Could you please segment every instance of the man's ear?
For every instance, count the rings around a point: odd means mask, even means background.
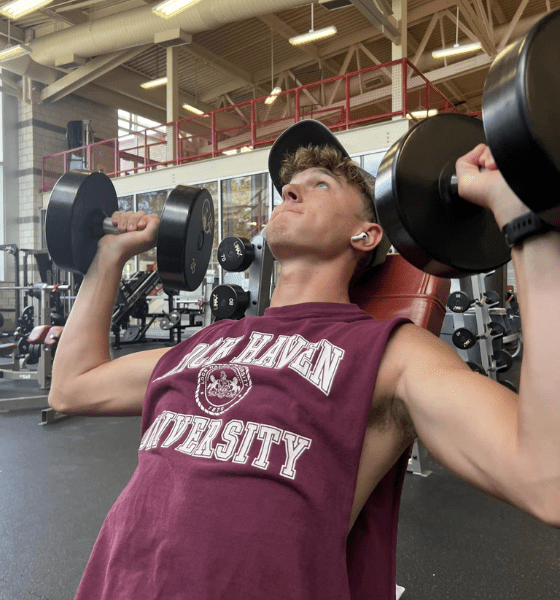
[[[376,223],[364,223],[360,232],[356,233],[357,236],[363,233],[367,233],[367,238],[356,240],[351,240],[351,244],[355,249],[366,252],[371,252],[380,243],[383,236],[383,231],[380,225]]]

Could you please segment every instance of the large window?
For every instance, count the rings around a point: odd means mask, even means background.
[[[377,153],[368,154],[361,157],[361,165],[363,169],[373,176],[376,177],[382,159],[385,153],[383,152],[375,152]]]
[[[139,193],[135,195],[124,196],[118,198],[118,211],[143,211],[148,214],[156,214],[160,216],[162,212],[169,193],[170,189],[152,191]],[[220,239],[218,226],[219,220],[219,212],[218,181],[199,183],[195,187],[205,187],[212,197],[214,205],[215,223],[212,253],[209,265],[208,270],[214,273],[214,276],[218,276],[219,272],[216,255]],[[158,255],[155,248],[130,259],[123,268],[123,277],[128,277],[140,270],[144,271],[154,263],[155,263]]]
[[[118,137],[129,135],[129,134],[151,128],[160,126],[161,124],[157,122],[128,112],[120,109],[118,111]]]
[[[268,221],[269,209],[269,200],[267,174],[264,173],[230,179],[222,180],[222,200],[223,212],[222,216],[223,232],[223,237],[234,236],[245,238],[249,240],[260,233]]]

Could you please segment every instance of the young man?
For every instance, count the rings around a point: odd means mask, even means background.
[[[143,415],[138,469],[106,518],[80,585],[76,600],[173,599],[205,600],[230,599],[346,600],[364,597],[387,600],[395,597],[395,557],[398,504],[410,444],[417,434],[438,462],[476,487],[555,526],[560,526],[560,411],[556,399],[558,368],[551,369],[548,349],[560,333],[558,326],[543,317],[556,301],[560,266],[560,233],[552,232],[530,238],[512,250],[524,329],[525,355],[519,396],[495,382],[472,372],[448,345],[404,318],[377,321],[349,302],[348,287],[366,268],[383,260],[389,246],[376,219],[368,186],[335,137],[317,123],[306,121],[290,128],[271,148],[270,173],[283,198],[267,225],[266,238],[283,271],[265,315],[215,323],[173,348],[142,352],[111,361],[108,340],[112,307],[125,261],[155,244],[158,218],[140,213],[115,213],[112,219],[126,235],[104,237],[80,291],[57,350],[49,404],[62,413],[93,415]],[[456,162],[461,196],[493,211],[500,226],[529,211],[505,184],[486,147],[481,145]],[[294,149],[296,153],[281,166],[281,156]]]

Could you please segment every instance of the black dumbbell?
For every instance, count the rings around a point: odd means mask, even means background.
[[[241,286],[233,284],[223,284],[218,286],[212,291],[210,304],[212,313],[216,320],[229,319],[237,320],[242,318],[249,303],[250,293],[245,291]]]
[[[500,295],[496,292],[491,290],[484,293],[484,294],[480,301],[471,300],[467,294],[461,291],[453,292],[448,298],[447,306],[452,312],[459,313],[464,313],[473,305],[478,303],[479,305],[485,304],[488,306],[494,306],[500,303]]]
[[[496,363],[496,371],[508,371],[513,365],[513,359],[511,355],[507,351],[503,350],[494,350],[493,357]]]
[[[475,345],[477,340],[485,339],[489,336],[496,337],[502,337],[505,333],[505,328],[501,323],[492,321],[488,325],[488,329],[484,335],[477,335],[467,328],[459,328],[452,334],[452,341],[455,346],[460,349],[470,349]]]
[[[476,363],[468,361],[466,363],[472,371],[479,373],[485,376],[487,375],[487,374],[483,367]]]
[[[218,261],[222,268],[231,272],[244,272],[252,263],[255,256],[254,246],[250,241],[243,238],[230,236],[223,239],[220,244],[217,251]]]

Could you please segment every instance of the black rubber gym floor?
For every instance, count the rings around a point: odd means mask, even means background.
[[[40,411],[34,410],[0,414],[0,600],[72,600],[103,520],[135,469],[140,438],[140,417],[112,418],[73,417],[40,428]],[[428,458],[426,466],[434,472],[426,478],[407,473],[403,492],[398,544],[397,583],[405,588],[402,600],[556,600],[560,597],[560,530],[552,529],[529,516],[470,487]],[[25,396],[28,390],[39,391],[27,382],[14,383],[0,379],[0,398]],[[518,385],[520,364],[516,363],[506,377]]]

